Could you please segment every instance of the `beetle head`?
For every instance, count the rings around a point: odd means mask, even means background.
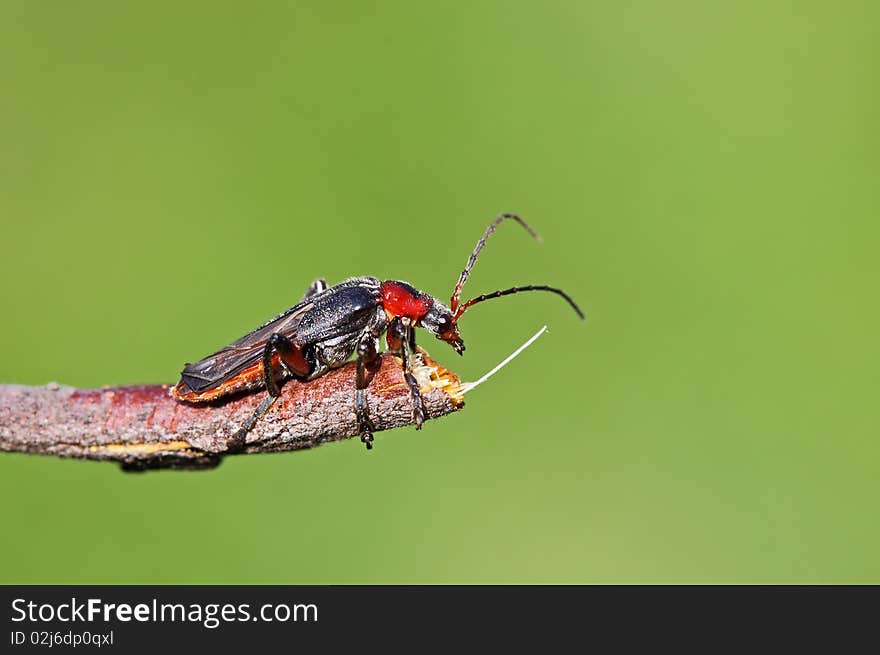
[[[465,346],[458,329],[457,322],[451,310],[436,299],[435,298],[432,306],[420,319],[419,325],[435,336],[439,339],[450,344],[459,355],[463,354]]]
[[[541,239],[529,225],[518,216],[511,214],[500,214],[489,226],[477,243],[464,268],[455,287],[448,307],[432,296],[417,290],[407,283],[401,281],[387,280],[380,284],[382,302],[389,319],[400,317],[406,320],[408,325],[415,325],[425,329],[439,339],[451,345],[456,352],[463,354],[465,347],[458,328],[458,322],[464,312],[474,305],[495,298],[528,291],[546,291],[554,293],[564,298],[577,314],[583,319],[583,314],[573,300],[562,290],[544,285],[530,285],[514,287],[477,296],[461,303],[460,297],[461,291],[482,248],[499,223],[506,219],[511,219],[517,222],[537,239]]]

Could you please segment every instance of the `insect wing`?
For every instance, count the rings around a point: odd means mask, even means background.
[[[314,310],[303,316],[297,327],[298,343],[309,344],[331,341],[341,338],[357,337],[380,306],[378,286],[369,286],[365,284],[347,284],[335,286],[314,300]]]
[[[260,360],[265,346],[270,336],[278,331],[296,344],[297,328],[302,320],[313,308],[314,302],[306,302],[295,306],[217,352],[195,363],[187,364],[181,374],[181,381],[185,383],[195,392],[201,392],[229,378],[245,368],[254,364]]]

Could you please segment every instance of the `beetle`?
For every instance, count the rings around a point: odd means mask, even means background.
[[[424,404],[413,372],[414,354],[420,350],[415,341],[415,328],[421,328],[452,347],[460,356],[466,349],[457,325],[461,317],[473,305],[491,299],[527,291],[546,291],[561,295],[583,320],[584,315],[571,297],[560,289],[544,285],[517,286],[477,296],[465,302],[460,302],[461,291],[486,241],[501,222],[508,219],[517,222],[537,240],[541,238],[524,220],[515,214],[503,213],[496,217],[476,244],[454,288],[449,305],[401,280],[380,280],[374,277],[353,277],[331,287],[321,277],[311,284],[300,302],[219,351],[183,368],[180,380],[169,392],[177,400],[192,403],[211,402],[239,392],[264,389],[269,393],[245,423],[229,441],[229,451],[243,450],[247,434],[280,394],[279,384],[288,379],[312,380],[343,364],[356,352],[357,368],[354,404],[360,438],[369,450],[372,446],[374,427],[369,416],[366,397],[370,369],[379,357],[379,340],[384,332],[388,351],[401,356],[405,379],[411,395],[413,421],[419,430],[425,418]]]

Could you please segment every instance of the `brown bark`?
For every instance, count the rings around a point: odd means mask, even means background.
[[[265,392],[244,395],[219,403],[196,405],[180,403],[168,395],[169,385],[150,385],[81,390],[55,384],[39,387],[0,385],[0,450],[120,462],[127,471],[160,468],[214,468],[227,453],[227,442],[265,396]],[[287,381],[281,395],[248,436],[244,454],[298,450],[358,435],[354,409],[355,365],[351,363],[311,382]],[[398,358],[384,354],[368,390],[368,408],[377,432],[412,424],[410,396]],[[437,418],[463,407],[460,378],[426,358],[416,372],[424,396],[427,418]]]

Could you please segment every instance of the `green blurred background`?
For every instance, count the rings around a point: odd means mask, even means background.
[[[0,6],[0,195],[2,304],[0,382],[34,384],[55,380],[80,387],[175,380],[182,364],[222,346],[294,302],[318,274],[333,282],[358,274],[399,277],[446,299],[477,237],[498,211],[519,211],[545,236],[540,246],[511,224],[502,227],[484,252],[466,289],[472,294],[519,283],[558,283],[579,300],[590,320],[581,324],[556,297],[534,294],[483,305],[461,323],[469,352],[460,360],[446,345],[425,343],[434,355],[472,381],[545,323],[551,330],[511,366],[469,396],[466,411],[424,427],[380,433],[370,454],[355,440],[300,453],[233,458],[212,472],[124,474],[112,465],[7,454],[0,455],[0,583],[829,582],[880,582],[877,302],[880,158],[877,4],[872,2],[226,3],[4,2]]]

